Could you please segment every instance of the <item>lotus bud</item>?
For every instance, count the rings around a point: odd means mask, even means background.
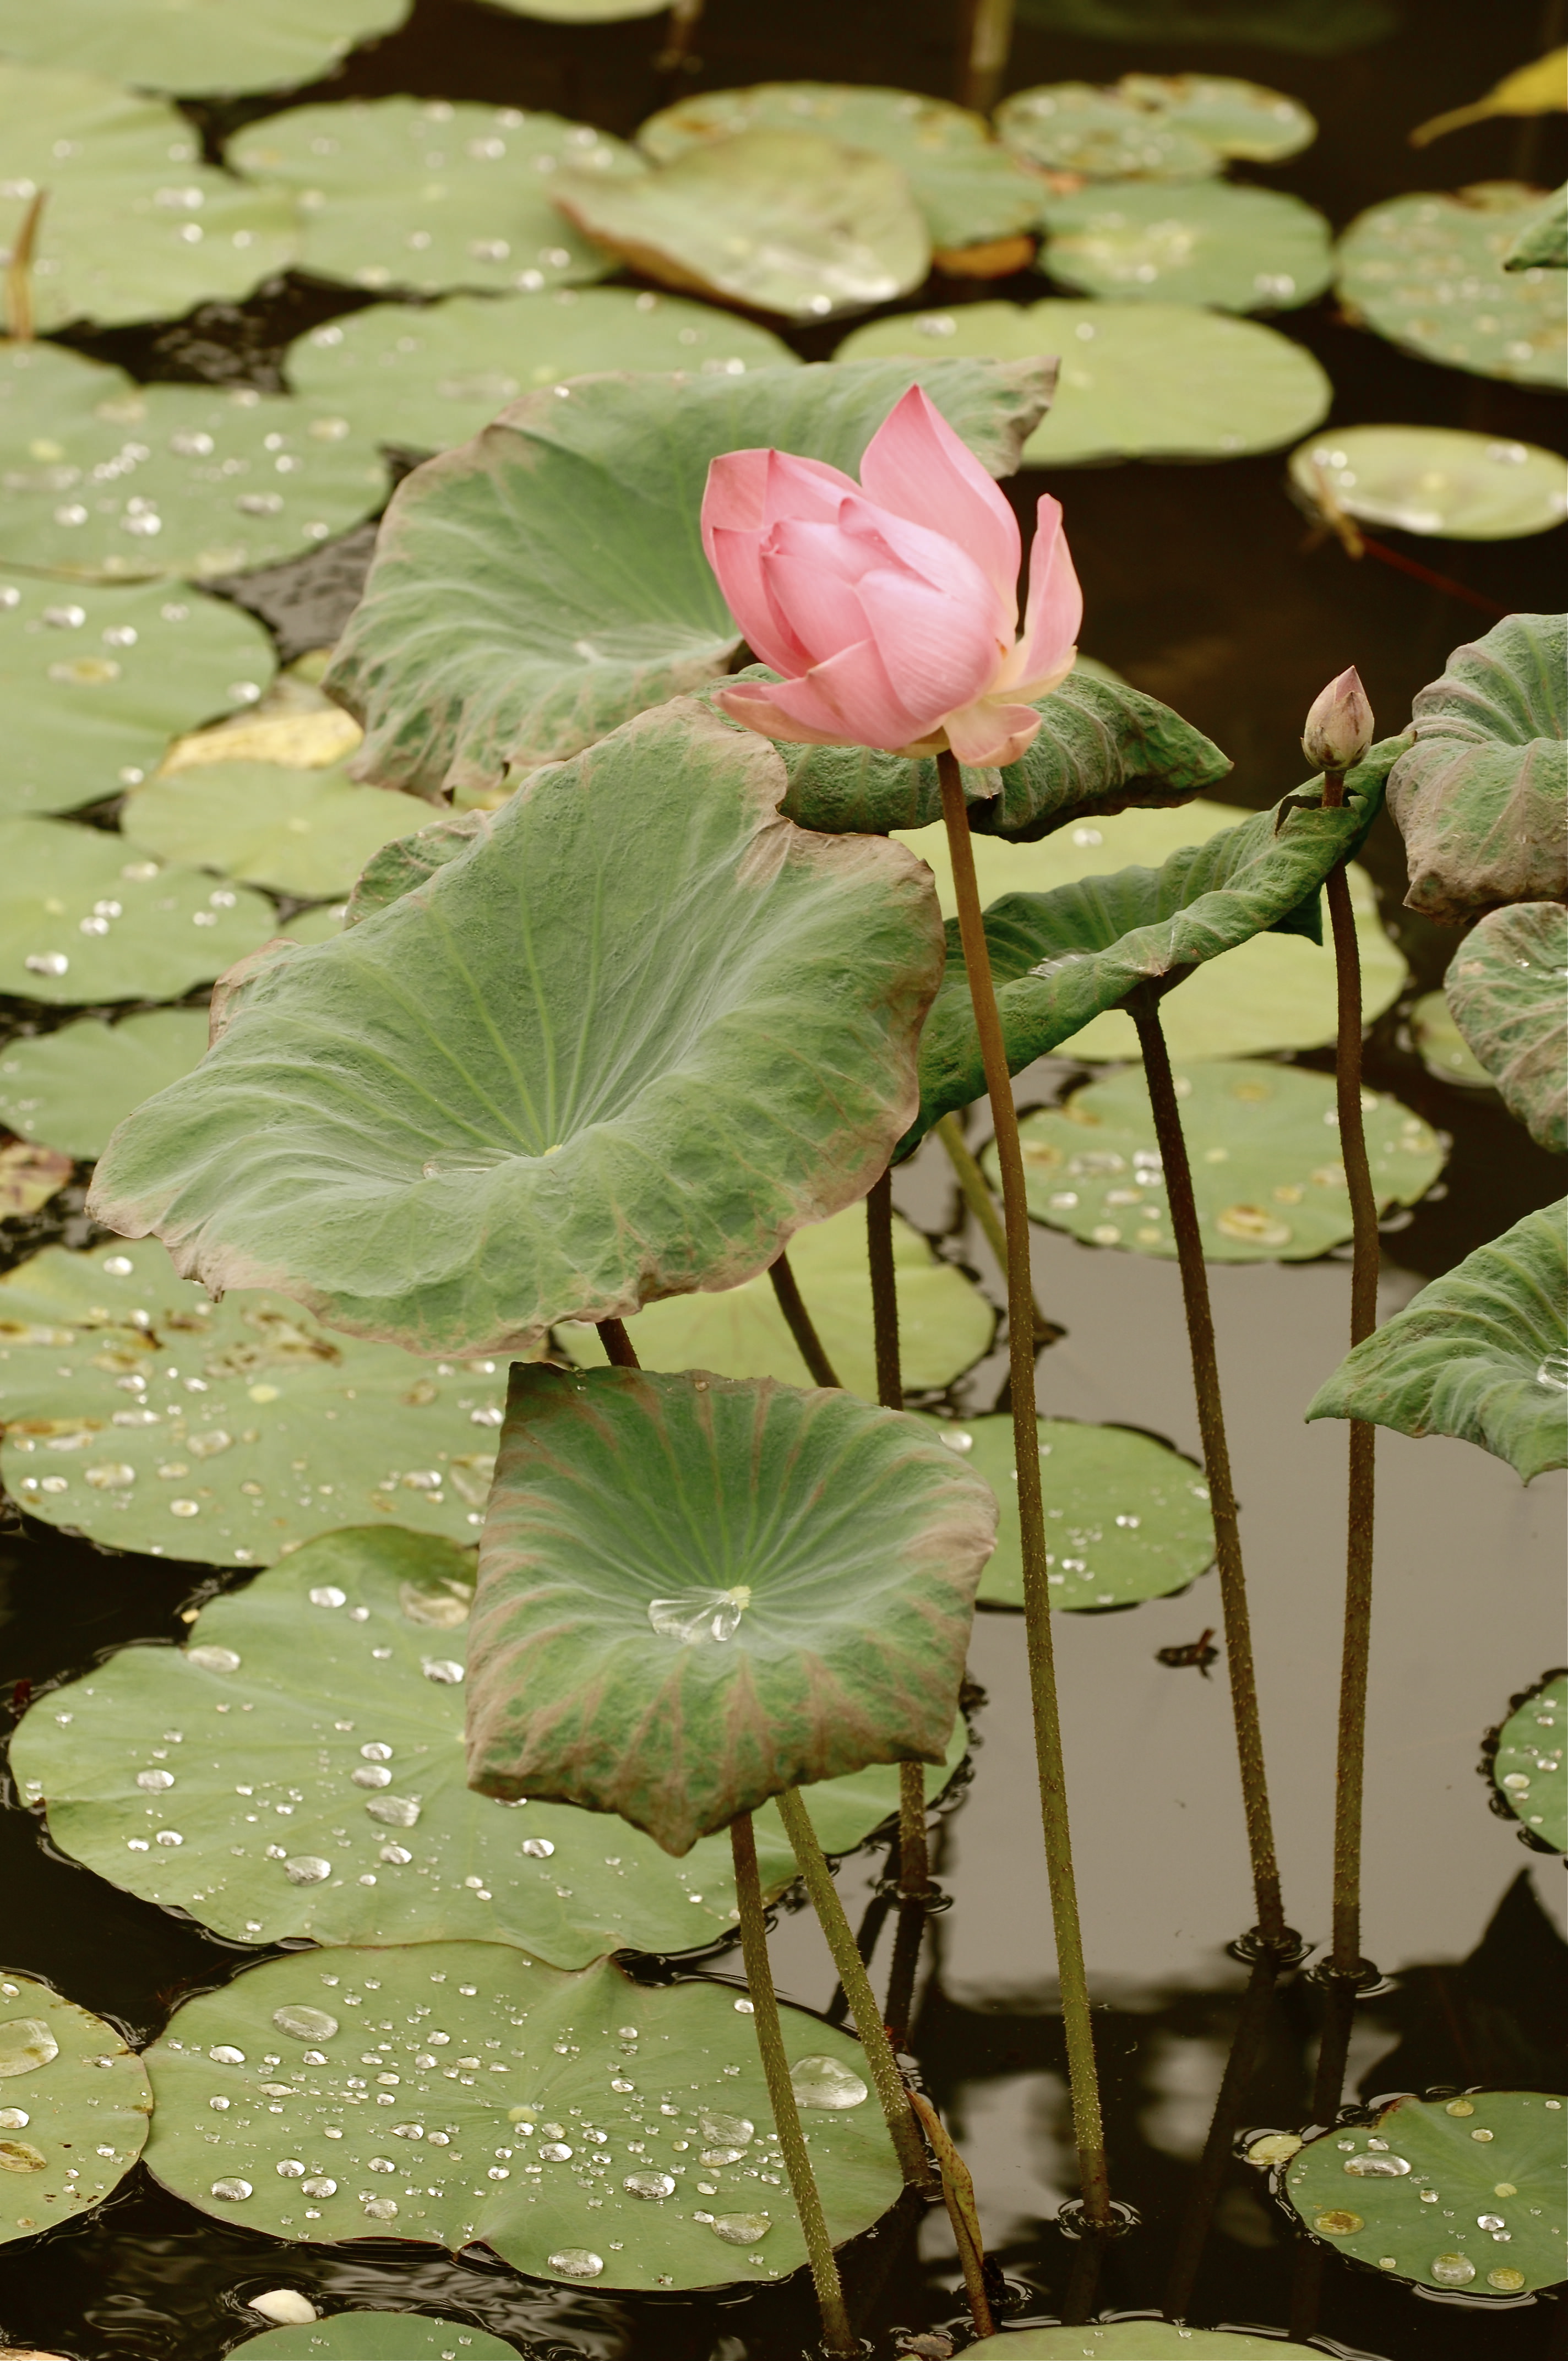
[[[1329,774],[1342,774],[1360,759],[1373,741],[1375,719],[1356,668],[1351,666],[1335,678],[1319,694],[1308,715],[1301,741],[1307,759],[1316,768]]]

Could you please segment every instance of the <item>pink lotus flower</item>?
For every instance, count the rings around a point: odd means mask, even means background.
[[[893,408],[862,455],[861,485],[828,465],[771,449],[723,454],[711,464],[701,513],[704,547],[736,621],[759,660],[784,676],[777,684],[739,683],[718,694],[723,710],[761,733],[785,742],[856,744],[919,756],[948,749],[971,767],[1014,762],[1041,727],[1031,704],[1064,678],[1073,664],[1083,602],[1054,498],[1040,499],[1024,631],[1018,635],[1019,530],[1008,500],[917,385]]]

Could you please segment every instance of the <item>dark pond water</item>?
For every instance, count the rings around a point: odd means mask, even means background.
[[[1563,1478],[1521,1488],[1507,1466],[1459,1444],[1383,1437],[1367,1793],[1365,1947],[1388,1981],[1359,2015],[1347,2088],[1362,2099],[1442,2084],[1563,2088],[1568,2048],[1560,1861],[1521,1850],[1475,1772],[1481,1740],[1515,1694],[1562,1658]],[[1058,1647],[1080,1886],[1116,2190],[1143,2224],[1109,2251],[1093,2303],[1104,2316],[1157,2311],[1244,1982],[1225,1947],[1252,1919],[1224,1683],[1156,1660],[1221,1618],[1212,1575],[1183,1596],[1122,1613],[1058,1618]],[[1127,467],[1059,476],[1095,653],[1207,729],[1237,760],[1224,799],[1257,807],[1297,783],[1299,719],[1324,678],[1356,662],[1385,728],[1493,612],[1560,604],[1564,534],[1497,545],[1408,544],[1481,605],[1305,541],[1276,456],[1217,467]],[[193,2213],[137,2172],[97,2217],[0,2255],[0,2332],[86,2361],[206,2361],[246,2334],[245,2296],[285,2281],[342,2303],[443,2312],[487,2326],[529,2355],[771,2361],[811,2345],[813,2314],[801,2290],[628,2302],[541,2288],[482,2259],[456,2262],[392,2241],[291,2250]],[[1077,2253],[1051,2219],[1074,2185],[1019,1621],[988,1613],[976,1625],[974,1775],[938,1835],[936,1871],[952,1901],[928,1939],[912,2049],[973,2167],[983,2224],[1023,2321],[1059,2315]],[[1288,1914],[1316,1945],[1326,1936],[1343,1533],[1343,1430],[1300,1424],[1301,1405],[1343,1351],[1349,1271],[1337,1258],[1212,1274]],[[1568,169],[1562,123],[1483,125],[1418,159],[1402,133],[1563,38],[1563,8],[1406,0],[1400,35],[1337,58],[1230,43],[1123,46],[1019,31],[1012,82],[1210,68],[1288,88],[1320,116],[1318,144],[1267,176],[1342,220],[1396,190],[1522,175],[1551,185]],[[147,2039],[181,1999],[259,1956],[116,1892],[60,1857],[7,1788],[0,1820],[0,1955]],[[1385,821],[1365,852],[1413,974],[1409,994],[1376,1028],[1367,1072],[1453,1138],[1443,1187],[1386,1235],[1385,1309],[1562,1187],[1561,1171],[1491,1100],[1431,1080],[1410,1050],[1401,1008],[1439,981],[1454,939],[1403,914],[1400,844]],[[397,92],[553,108],[625,134],[660,100],[657,20],[574,32],[451,0],[420,0],[409,27],[310,94]],[[1043,1411],[1137,1426],[1198,1451],[1175,1270],[1038,1231],[1036,1291],[1067,1334],[1039,1362]],[[0,1693],[14,1708],[128,1640],[174,1640],[203,1572],[104,1552],[15,1518],[0,1534]],[[694,87],[808,76],[950,89],[951,11],[930,1],[794,0],[786,11],[710,0]],[[1568,2350],[1552,2298],[1501,2309],[1427,2298],[1333,2260],[1321,2279],[1321,2349],[1399,2361],[1532,2361]],[[1559,445],[1563,412],[1548,396],[1433,368],[1340,323],[1327,301],[1283,321],[1329,368],[1340,421],[1435,421]],[[1237,2165],[1220,2196],[1190,2318],[1282,2331],[1289,2314],[1293,2245],[1256,2175]],[[247,309],[89,342],[145,375],[269,376],[282,343],[345,299],[296,281]],[[888,2224],[849,2259],[850,2287],[873,2345],[962,2314],[953,2248],[941,2213]],[[1301,1978],[1279,1993],[1247,2118],[1293,2126],[1308,2119],[1319,2002]],[[354,590],[357,543],[268,590],[287,653],[319,642]],[[924,1154],[898,1180],[903,1208],[995,1293],[995,1269],[939,1166]],[[780,1987],[804,2005],[828,2007],[835,1980],[814,1921],[784,1912],[773,1948]],[[1006,1372],[994,1356],[956,1390],[966,1413],[993,1406]],[[83,1224],[51,1214],[11,1230],[9,1259]],[[1077,1070],[1048,1061],[1018,1080],[1020,1104],[1044,1104]],[[841,1872],[852,1917],[866,1906],[884,1859],[872,1852]],[[1032,276],[979,293],[1037,296]],[[823,330],[797,340],[815,357],[837,338]]]

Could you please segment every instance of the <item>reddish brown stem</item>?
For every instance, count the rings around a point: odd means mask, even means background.
[[[598,1322],[596,1325],[610,1366],[635,1369],[641,1366],[624,1323],[620,1320],[612,1318]]]

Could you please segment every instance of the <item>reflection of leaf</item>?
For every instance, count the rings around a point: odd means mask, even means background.
[[[1534,1840],[1561,1853],[1568,1853],[1568,1766],[1564,1755],[1564,1730],[1568,1725],[1568,1675],[1560,1673],[1528,1693],[1501,1728],[1490,1768],[1496,1791]]]
[[[1499,116],[1530,116],[1568,110],[1568,48],[1560,48],[1504,76],[1482,99],[1431,117],[1409,132],[1409,145],[1420,148],[1458,128]]]
[[[1502,266],[1515,240],[1539,213],[1540,192],[1521,184],[1490,183],[1453,193],[1418,193],[1387,198],[1356,218],[1343,235],[1338,249],[1337,287],[1345,312],[1375,332],[1425,359],[1489,377],[1562,389],[1567,344],[1561,283],[1550,274],[1506,273]]]
[[[141,2060],[115,2028],[44,1984],[16,1972],[0,1978],[0,2244],[50,2229],[105,2198],[131,2169],[147,2138],[152,2095]]]
[[[290,87],[312,81],[353,45],[393,27],[406,12],[406,0],[247,0],[241,9],[226,0],[59,0],[45,10],[27,5],[25,0],[5,0],[0,11],[0,36],[8,53],[38,63],[68,65],[140,87],[183,93],[223,93]]]
[[[1458,1027],[1511,1112],[1544,1148],[1568,1152],[1568,913],[1558,903],[1523,904],[1491,914],[1472,930],[1448,970],[1444,987]]]
[[[1568,1465],[1568,1246],[1565,1202],[1534,1213],[1421,1290],[1406,1307],[1352,1353],[1312,1400],[1307,1418],[1358,1418],[1417,1436],[1433,1433],[1461,1436],[1508,1461],[1527,1483],[1543,1470]]]
[[[1291,485],[1310,514],[1320,514],[1324,489],[1342,511],[1361,521],[1420,534],[1483,541],[1515,538],[1552,529],[1568,517],[1568,465],[1560,454],[1530,445],[1450,427],[1375,424],[1335,428],[1291,453]]]
[[[1047,197],[1044,211],[1048,236],[1039,264],[1053,279],[1092,294],[1122,301],[1183,301],[1234,312],[1297,307],[1319,296],[1332,276],[1329,225],[1315,209],[1283,192],[1217,181],[1187,181],[1179,187],[1135,181],[1090,187],[1075,194]]]

